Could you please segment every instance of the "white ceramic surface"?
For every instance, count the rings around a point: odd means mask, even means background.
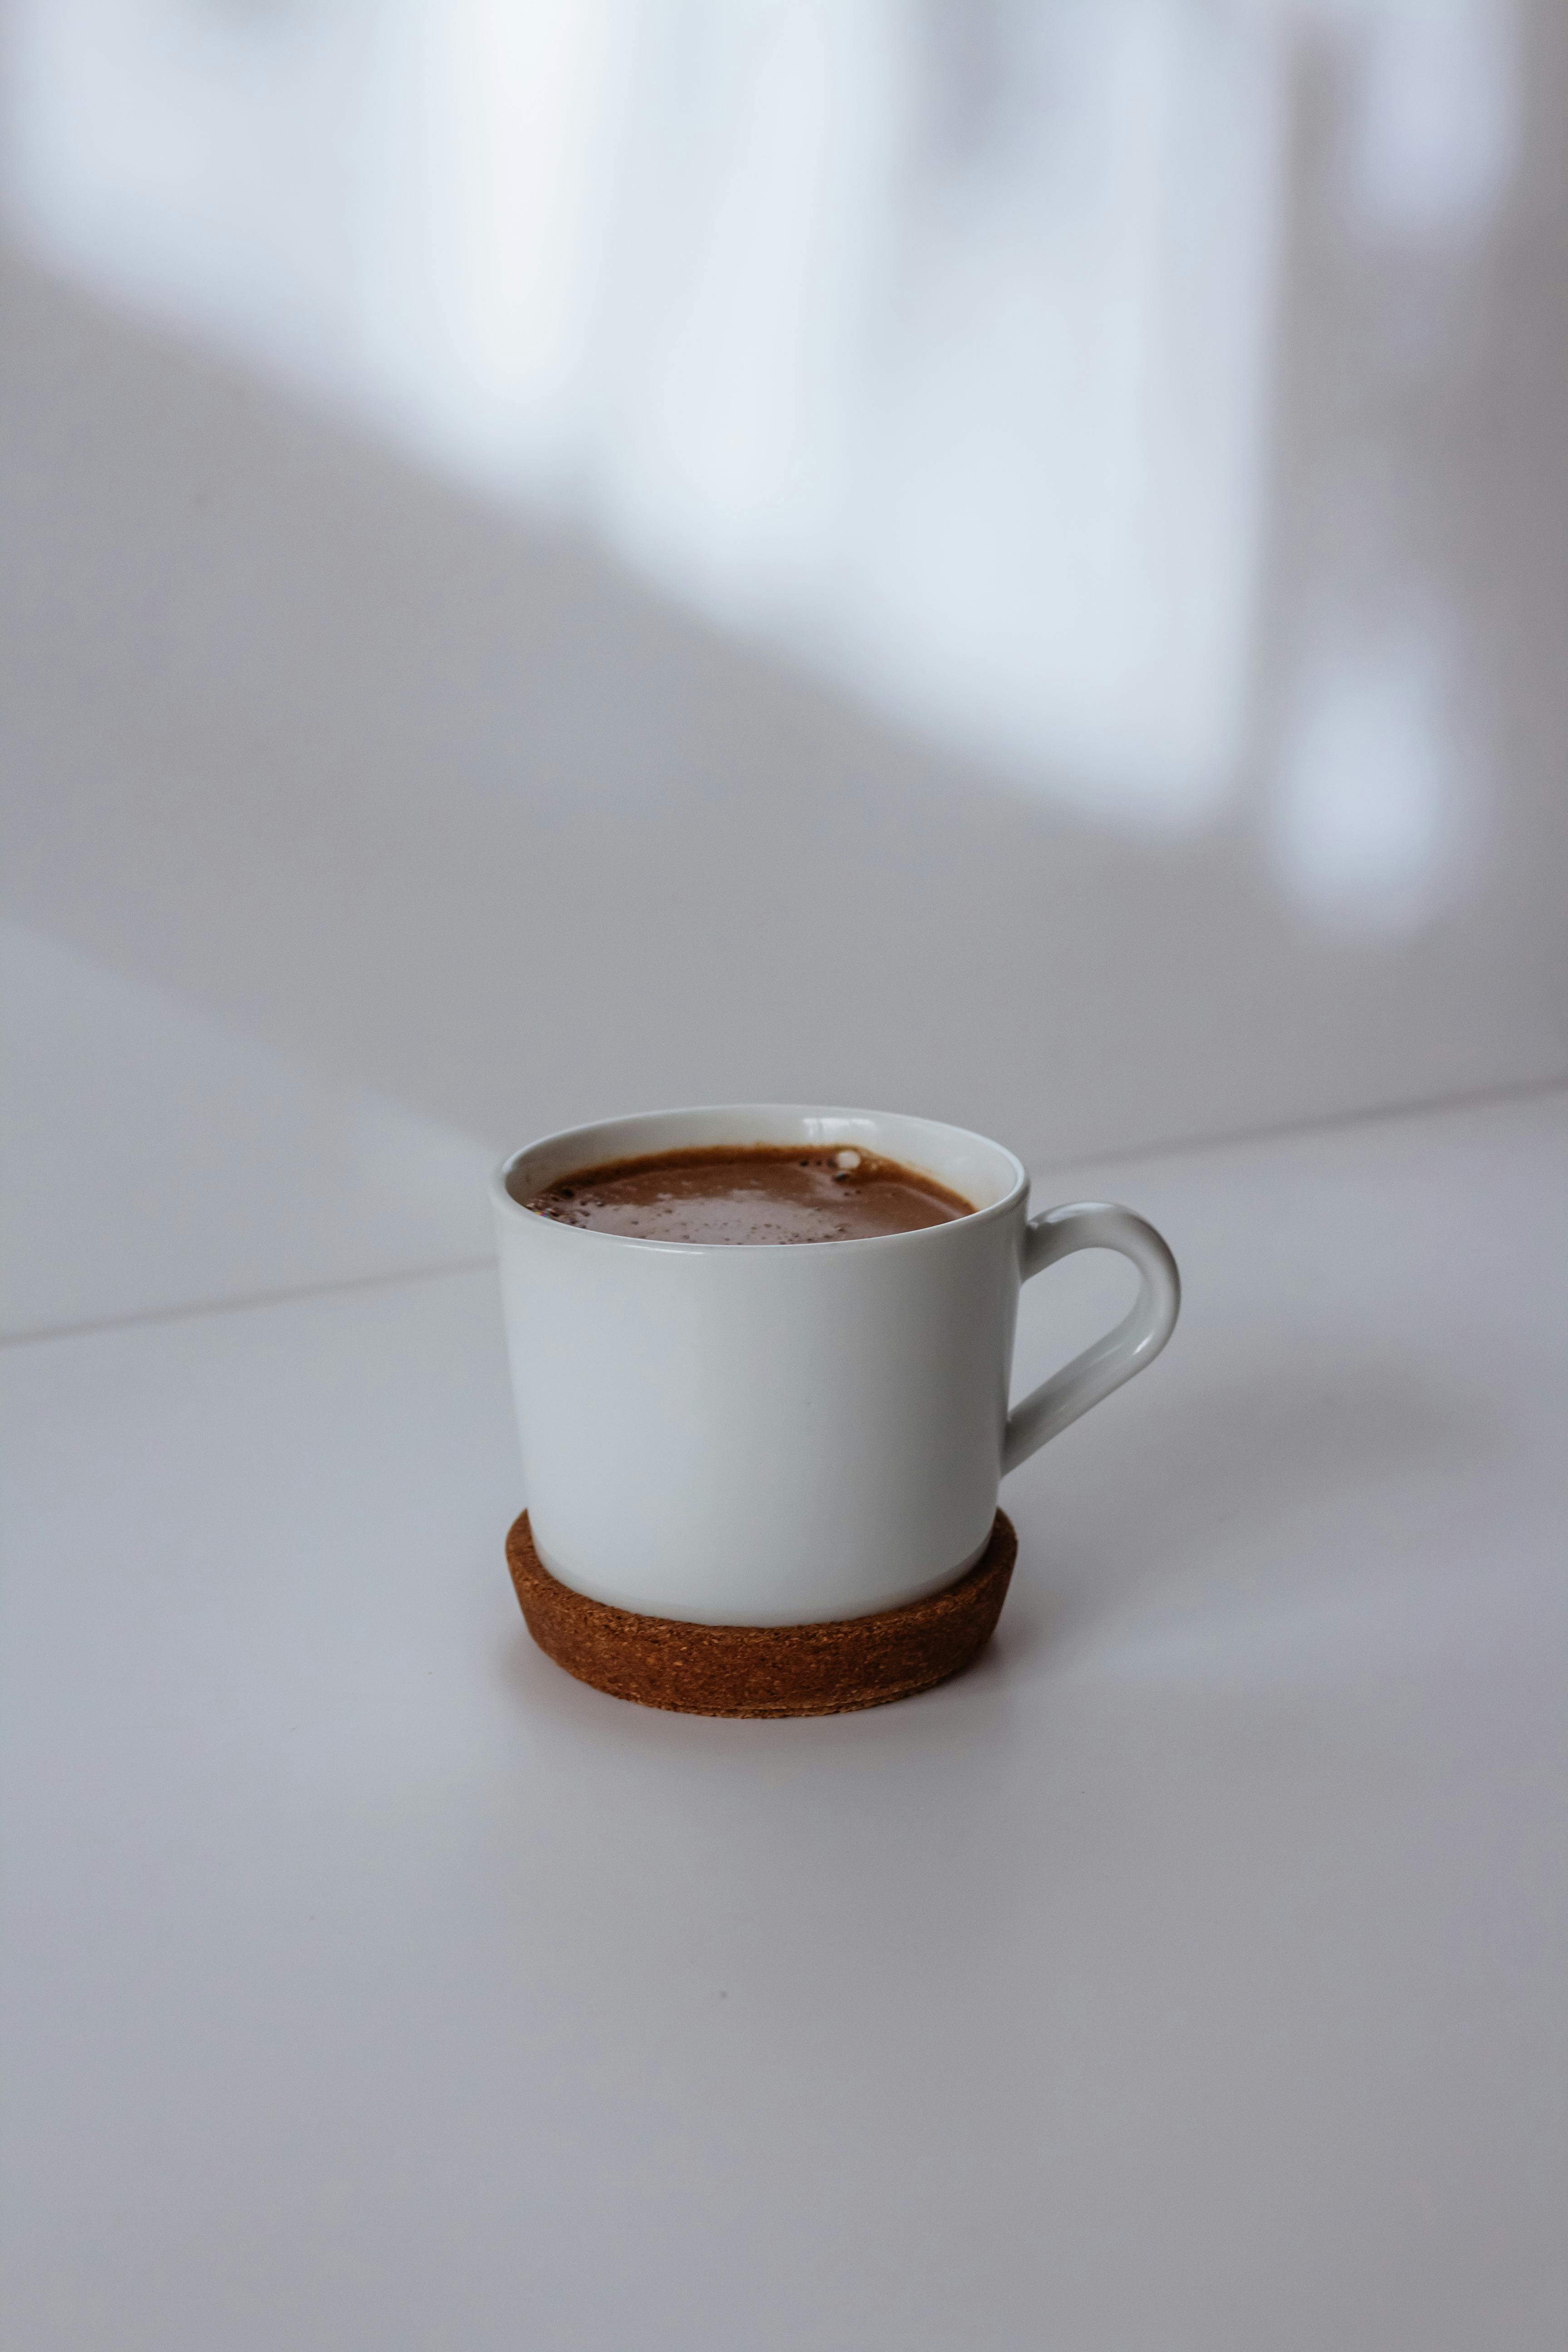
[[[1028,1177],[1003,1146],[938,1122],[865,1110],[756,1104],[649,1113],[544,1138],[509,1158],[493,1184],[505,1310],[531,1531],[542,1560],[561,1580],[595,1598],[641,1613],[719,1623],[783,1624],[864,1615],[935,1592],[974,1564],[989,1539],[1001,1475],[1156,1357],[1175,1324],[1180,1293],[1174,1261],[1158,1234],[1127,1209],[1089,1202],[1027,1217]],[[525,1206],[542,1187],[607,1162],[685,1149],[758,1143],[861,1150],[921,1171],[973,1202],[973,1213],[916,1231],[805,1245],[711,1245],[656,1241],[560,1223]],[[1009,1413],[1007,1402],[1019,1285],[1066,1255],[1090,1246],[1121,1251],[1140,1269],[1140,1296],[1120,1324]]]

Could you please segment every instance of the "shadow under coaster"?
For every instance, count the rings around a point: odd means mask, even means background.
[[[833,1714],[883,1705],[931,1687],[971,1664],[997,1623],[1016,1556],[1016,1536],[1011,1522],[999,1509],[982,1560],[953,1584],[925,1599],[864,1617],[784,1626],[724,1626],[647,1616],[595,1601],[560,1583],[539,1559],[524,1512],[506,1539],[508,1562],[525,1621],[538,1647],[573,1676],[609,1695],[667,1710],[718,1717],[781,1717]]]

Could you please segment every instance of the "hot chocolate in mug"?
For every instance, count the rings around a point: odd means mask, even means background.
[[[574,1129],[538,1140],[506,1160],[493,1183],[505,1316],[532,1542],[546,1570],[573,1591],[639,1615],[726,1626],[783,1626],[869,1616],[943,1591],[986,1552],[1004,1475],[1159,1355],[1175,1325],[1181,1295],[1175,1262],[1159,1233],[1126,1207],[1082,1202],[1028,1215],[1029,1178],[1013,1153],[975,1133],[917,1117],[811,1107],[752,1105],[650,1113]],[[916,1229],[822,1241],[763,1243],[673,1241],[563,1223],[525,1204],[547,1187],[613,1163],[722,1146],[876,1154],[960,1197],[958,1213]],[[1123,1321],[1016,1405],[1007,1402],[1017,1301],[1024,1281],[1084,1247],[1118,1250],[1139,1269],[1140,1293]]]

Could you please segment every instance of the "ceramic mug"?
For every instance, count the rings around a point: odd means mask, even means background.
[[[642,1614],[729,1625],[789,1624],[866,1615],[940,1591],[977,1562],[989,1542],[1002,1476],[1160,1354],[1179,1313],[1179,1276],[1168,1246],[1150,1224],[1126,1208],[1089,1202],[1027,1215],[1028,1177],[1014,1154],[976,1134],[927,1119],[858,1110],[757,1105],[657,1112],[577,1128],[532,1143],[503,1162],[493,1183],[506,1324],[533,1545],[549,1571],[577,1592]],[[617,1160],[720,1144],[855,1148],[921,1170],[975,1204],[971,1214],[910,1232],[804,1244],[683,1244],[576,1227],[527,1210],[523,1202],[553,1181]],[[1121,1251],[1142,1277],[1134,1307],[1107,1335],[1010,1410],[1007,1392],[1020,1285],[1066,1255],[1089,1246]]]

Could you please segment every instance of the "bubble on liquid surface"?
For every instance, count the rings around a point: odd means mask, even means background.
[[[841,1150],[836,1155],[837,1166],[842,1170],[847,1171],[857,1169],[861,1165],[861,1155],[857,1151],[850,1150]]]

